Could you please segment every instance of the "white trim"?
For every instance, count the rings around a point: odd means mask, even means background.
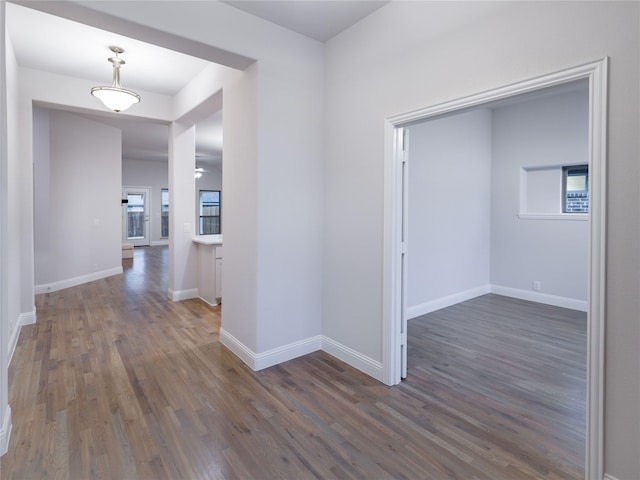
[[[179,301],[191,299],[195,298],[199,298],[198,290],[196,287],[192,289],[182,290],[175,291],[171,289],[168,289],[168,298],[173,301]]]
[[[13,330],[11,334],[9,342],[8,355],[8,364],[10,364],[12,357],[16,347],[19,336],[22,326],[34,324],[36,323],[36,309],[34,305],[33,311],[29,312],[20,314]]]
[[[587,385],[586,453],[585,479],[590,480],[600,480],[604,473],[604,387],[605,379],[604,366],[606,310],[606,288],[607,184],[607,98],[608,58],[606,57],[600,61],[593,64],[590,74],[589,93],[590,97],[589,108],[590,121],[589,126],[589,174],[591,179],[590,194],[590,223],[588,316]]]
[[[496,285],[487,284],[479,287],[460,292],[414,306],[408,307],[408,318],[411,319],[490,293],[534,302],[549,305],[585,312],[588,312],[588,301],[577,299],[521,289]]]
[[[53,292],[98,280],[111,276],[121,274],[123,273],[123,267],[120,266],[109,269],[75,277],[48,284],[35,285],[34,290],[34,294],[41,294]]]
[[[254,369],[255,363],[255,353],[230,333],[221,327],[219,331],[219,342],[230,350],[246,364],[251,368]]]
[[[402,364],[400,344],[402,340],[402,261],[402,214],[403,200],[400,194],[402,187],[402,180],[401,161],[402,151],[397,130],[399,123],[394,123],[392,119],[386,119],[385,124],[384,199],[383,263],[382,328],[382,382],[388,385],[393,385],[400,382]]]
[[[381,382],[383,381],[383,367],[382,363],[360,353],[353,349],[322,335],[322,350],[331,355]]]
[[[167,239],[163,239],[161,240],[151,241],[150,246],[168,246],[169,244],[169,240]]]
[[[589,221],[589,215],[581,213],[557,213],[553,214],[543,213],[519,213],[518,218],[525,220],[554,220],[577,221]]]
[[[588,303],[586,300],[582,300],[548,294],[539,292],[496,285],[491,285],[491,293],[504,296],[525,300],[543,304],[565,308],[584,312],[588,312]]]
[[[397,146],[396,129],[410,123],[487,104],[499,100],[534,91],[583,79],[589,79],[589,167],[592,180],[590,195],[589,233],[589,252],[587,392],[586,445],[585,479],[590,480],[601,480],[603,476],[604,358],[606,271],[606,237],[607,92],[608,57],[601,60],[455,100],[385,118],[384,182],[383,267],[382,315],[383,327],[383,382],[392,386],[400,381],[400,357],[402,352],[401,343],[397,332],[403,316],[398,293],[401,289],[401,270],[397,267],[402,251],[397,237],[401,227],[398,210],[402,195],[397,176]]]
[[[491,285],[487,284],[464,291],[459,292],[414,306],[408,307],[407,312],[407,318],[412,319],[422,315],[436,311],[456,304],[465,301],[490,293],[491,293]]]
[[[254,371],[261,370],[305,355],[322,349],[323,337],[319,335],[295,342],[260,353],[256,353],[223,328],[220,328],[219,336],[220,342],[237,356]]]
[[[210,302],[206,299],[199,295],[198,295],[197,299],[198,298],[210,306],[214,307],[218,305],[219,303],[219,301],[218,303],[216,298],[216,302],[217,303],[212,303]]]
[[[617,478],[611,475],[605,473],[603,479],[604,480],[618,480]]]
[[[9,442],[12,429],[11,413],[11,409],[9,405],[7,405],[4,414],[2,424],[0,428],[0,456],[7,454]]]
[[[303,356],[322,349],[322,335],[315,336],[273,349],[255,355],[255,363],[254,370],[259,370]]]
[[[19,322],[21,326],[35,324],[37,319],[36,311],[36,307],[34,306],[32,311],[31,312],[21,313],[19,316]]]
[[[382,382],[383,364],[323,335],[319,335],[273,349],[257,354],[230,333],[223,328],[220,328],[219,337],[221,343],[230,350],[252,369],[257,371],[321,350],[374,378]]]

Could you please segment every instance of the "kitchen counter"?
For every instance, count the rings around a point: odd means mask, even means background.
[[[209,235],[197,235],[192,238],[193,242],[200,244],[207,245],[217,245],[221,246],[223,242],[222,238],[223,238],[222,234],[213,234]]]

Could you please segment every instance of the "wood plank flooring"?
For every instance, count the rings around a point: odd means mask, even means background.
[[[244,479],[505,479],[583,479],[584,447],[586,321],[585,314],[489,295],[410,321],[409,378],[399,386],[387,387],[320,351],[260,372],[253,372],[218,342],[220,311],[196,299],[177,303],[166,300],[167,247],[135,248],[134,259],[125,266],[125,274],[37,297],[38,324],[23,328],[9,371],[13,429],[8,452],[0,461],[1,479]]]

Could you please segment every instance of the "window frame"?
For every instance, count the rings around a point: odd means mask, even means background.
[[[198,229],[199,235],[220,234],[221,232],[221,190],[216,190],[202,189],[198,191]],[[218,206],[217,215],[203,215],[203,209],[202,194],[205,193],[218,193],[218,201],[217,205],[212,205],[213,207]],[[203,233],[204,229],[204,219],[208,219],[207,218],[211,219],[218,218],[216,231],[211,232]]]
[[[573,215],[580,214],[584,215],[589,213],[590,202],[589,201],[589,164],[580,164],[578,165],[566,165],[562,167],[562,214]],[[567,190],[568,182],[568,176],[585,175],[585,189],[577,192],[585,192],[587,196],[587,202],[586,211],[577,211],[568,208],[567,195],[571,192]]]

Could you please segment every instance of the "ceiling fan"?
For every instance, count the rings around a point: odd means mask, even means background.
[[[202,177],[203,173],[208,173],[208,170],[205,169],[201,167],[197,167],[196,165],[195,172],[195,178],[197,179]]]

